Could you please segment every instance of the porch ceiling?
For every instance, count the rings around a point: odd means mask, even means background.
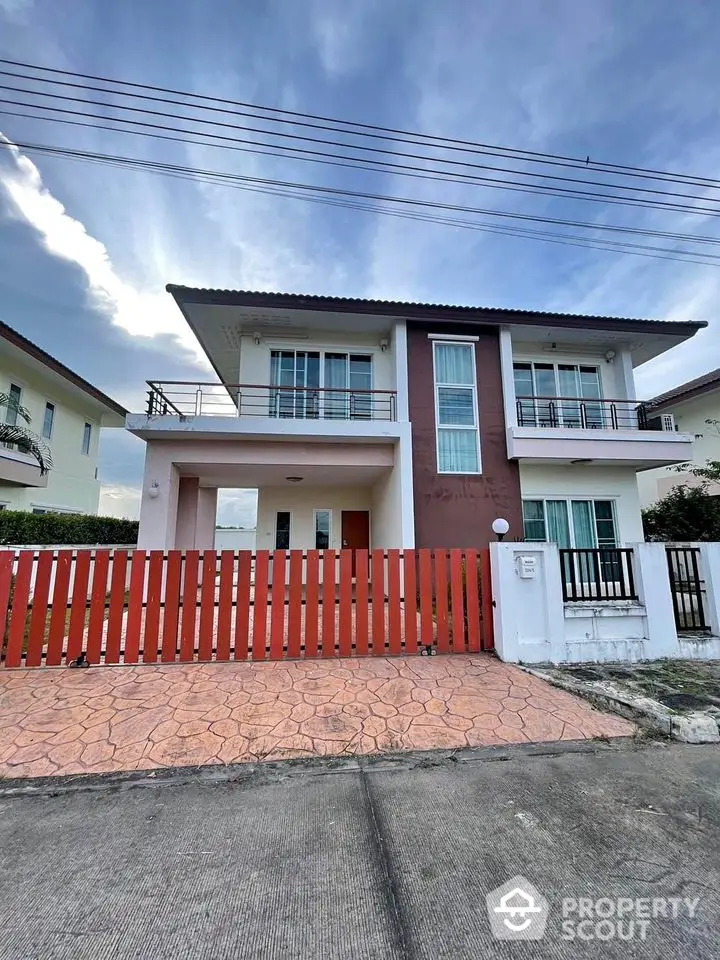
[[[228,488],[250,488],[281,487],[301,489],[307,487],[361,487],[374,485],[391,468],[376,464],[367,464],[362,466],[306,464],[299,465],[257,464],[239,464],[205,463],[201,464],[177,464],[180,474],[184,476],[198,476],[201,486]],[[302,478],[299,482],[287,480],[289,476]]]

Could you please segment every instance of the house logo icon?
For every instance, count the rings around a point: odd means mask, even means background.
[[[492,933],[496,939],[511,940],[538,940],[544,936],[549,907],[548,902],[524,876],[518,875],[486,895],[486,902]]]

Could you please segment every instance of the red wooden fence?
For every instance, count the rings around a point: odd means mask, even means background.
[[[299,551],[116,551],[96,550],[0,551],[0,622],[3,626],[0,665],[7,667],[61,665],[84,653],[89,663],[116,663],[251,660],[415,654],[423,652],[468,653],[493,648],[489,550],[357,550],[352,558],[351,550]]]

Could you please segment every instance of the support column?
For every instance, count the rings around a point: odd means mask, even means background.
[[[407,345],[407,335],[406,322],[402,320],[395,323],[393,341],[395,365],[396,397],[396,417],[398,421],[409,421],[408,374]]]
[[[513,426],[517,426],[517,414],[514,381],[512,342],[511,330],[507,327],[501,327],[499,333],[499,341],[500,363],[505,421],[506,429]]]
[[[213,487],[200,487],[198,491],[195,538],[195,548],[199,550],[214,550],[218,489]]]
[[[634,571],[637,591],[640,602],[645,605],[645,614],[647,625],[647,645],[646,652],[649,659],[654,659],[679,656],[678,641],[666,556],[665,543],[637,543],[632,545],[634,552]]]
[[[179,484],[177,506],[177,521],[174,545],[176,549],[185,550],[192,550],[196,548],[196,535],[198,508],[199,479],[195,477],[183,477],[179,477]]]
[[[160,445],[148,442],[146,446],[145,465],[141,495],[140,514],[138,537],[138,548],[145,550],[163,550],[172,549],[175,543],[179,478],[177,469]]]

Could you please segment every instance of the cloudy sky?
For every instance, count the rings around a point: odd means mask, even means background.
[[[11,116],[21,108],[0,103],[0,127],[6,148],[0,151],[0,317],[128,407],[142,408],[145,378],[182,379],[203,375],[203,358],[164,288],[166,283],[555,310],[673,319],[706,319],[711,327],[681,348],[637,371],[638,394],[646,397],[720,365],[720,268],[554,244],[398,219],[34,153],[11,144],[52,144],[245,174],[277,177],[491,208],[716,235],[714,218],[559,200],[468,185],[415,180],[258,156]],[[609,162],[716,177],[720,164],[720,65],[715,40],[720,34],[720,4],[671,0],[446,0],[122,0],[0,0],[0,57],[368,123]],[[102,444],[103,512],[136,516],[145,445],[120,431],[107,431]],[[220,523],[252,520],[252,496],[235,493],[223,497]],[[0,101],[18,97],[0,88]]]

